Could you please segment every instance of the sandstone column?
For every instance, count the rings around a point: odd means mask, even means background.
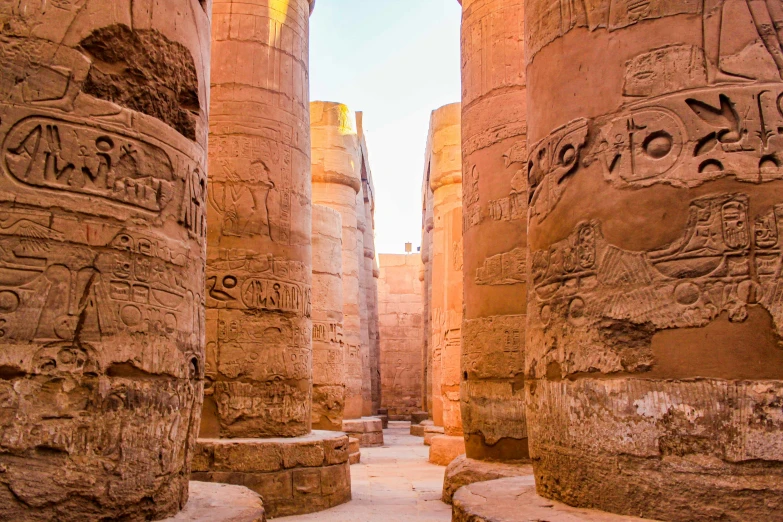
[[[530,291],[526,356],[530,448],[539,494],[570,504],[664,520],[781,520],[778,500],[783,492],[780,404],[783,400],[781,237],[783,213],[783,131],[781,26],[783,15],[777,2],[727,0],[589,3],[527,0],[525,19],[528,90]]]
[[[419,411],[421,403],[422,376],[423,372],[421,354],[423,339],[423,285],[419,278],[419,273],[422,267],[420,254],[379,254],[380,272],[378,298],[381,351],[382,408],[388,409],[391,418],[410,418],[413,413]]]
[[[465,451],[460,410],[460,357],[463,293],[462,272],[462,181],[460,123],[461,104],[457,103],[445,106],[433,112],[430,127],[430,186],[433,192],[433,217],[434,224],[432,244],[432,330],[434,409],[435,424],[443,426],[445,434],[431,440],[430,462],[445,465]]]
[[[313,205],[313,295],[313,386],[312,423],[314,429],[341,431],[345,402],[345,377],[343,327],[342,245],[342,217],[337,211],[321,205]]]
[[[359,250],[359,225],[357,217],[358,200],[361,189],[360,153],[355,114],[347,106],[338,103],[317,101],[310,104],[312,139],[312,179],[313,201],[338,211],[342,218],[343,312],[343,338],[345,345],[345,402],[343,430],[361,440],[363,445],[382,445],[382,430],[379,419],[363,418],[362,382],[363,378],[360,303],[364,301],[364,296],[360,292],[361,269],[363,257],[363,247]]]
[[[199,454],[194,467],[197,480],[246,484],[263,496],[267,513],[274,517],[316,511],[350,500],[350,480],[347,459],[347,438],[330,432],[310,432],[312,372],[310,148],[308,98],[308,27],[311,4],[304,0],[286,2],[214,0],[214,9],[209,161],[212,175],[209,186],[207,286],[207,377],[211,384],[206,392]]]
[[[158,519],[178,512],[187,501],[190,462],[200,417],[204,361],[203,310],[207,112],[209,80],[209,12],[197,1],[85,2],[3,2],[0,6],[0,137],[2,160],[0,179],[0,471],[0,520]]]
[[[424,399],[422,403],[422,409],[428,413],[429,418],[433,420],[434,410],[433,370],[432,335],[432,310],[431,306],[432,290],[432,233],[434,226],[432,205],[433,201],[432,190],[430,184],[430,162],[428,156],[426,162],[427,168],[423,181],[422,193],[423,207],[423,228],[421,254],[424,271],[424,286],[423,290],[424,310],[424,335],[425,339],[424,350],[424,369],[423,386]]]
[[[367,226],[364,204],[364,189],[363,182],[356,199],[357,231],[357,246],[359,285],[360,344],[360,349],[362,365],[361,377],[362,383],[361,389],[362,395],[362,416],[366,417],[372,415],[371,378],[371,361],[369,331],[369,323],[367,295],[368,287],[368,276],[365,263],[365,239],[367,232]],[[360,162],[362,162],[361,153],[360,154]]]

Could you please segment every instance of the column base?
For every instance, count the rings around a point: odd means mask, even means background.
[[[375,416],[375,417],[380,419],[382,423],[382,429],[387,429],[388,427],[389,420],[390,420],[388,415],[384,414],[380,414]]]
[[[189,500],[183,510],[175,516],[165,519],[161,522],[266,522],[265,513],[262,500],[258,494],[243,486],[199,482],[191,481],[190,486]]]
[[[506,478],[476,483],[460,488],[453,496],[452,522],[527,522],[531,520],[544,520],[550,522],[641,522],[647,519],[612,514],[596,510],[576,508],[538,496],[535,491],[535,483],[532,475],[518,477]]]
[[[440,426],[430,425],[425,425],[423,437],[424,437],[424,444],[429,446],[432,440],[435,436],[444,435],[445,431],[444,427]]]
[[[342,427],[343,431],[347,433],[351,436],[359,439],[361,447],[375,447],[382,446],[384,442],[382,422],[378,417],[363,417],[359,419],[344,419]]]
[[[244,485],[263,497],[267,517],[279,517],[310,513],[324,510],[351,500],[351,488],[348,438],[344,433],[327,431],[313,431],[309,435],[291,438],[249,439],[199,439],[193,461],[191,479],[197,481]]]
[[[411,414],[411,423],[414,424],[420,424],[425,421],[429,419],[429,414],[426,412],[414,412],[412,413]]]
[[[529,460],[502,462],[485,461],[469,458],[465,455],[460,455],[448,465],[445,473],[442,498],[443,503],[451,504],[453,495],[459,488],[471,484],[504,478],[533,475],[533,470]]]
[[[434,425],[433,420],[424,420],[417,424],[412,423],[410,429],[410,434],[414,436],[424,437],[425,429],[428,425],[430,426]]]
[[[437,465],[446,466],[459,456],[465,453],[465,442],[463,436],[459,436],[437,435],[432,438],[430,443],[429,458],[429,462]]]
[[[354,437],[349,437],[349,461],[350,465],[359,464],[361,456],[360,448],[361,448],[359,439]]]

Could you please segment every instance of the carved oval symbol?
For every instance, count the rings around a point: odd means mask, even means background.
[[[2,148],[3,162],[6,172],[20,182],[29,186],[100,197],[116,202],[160,213],[175,197],[175,192],[179,190],[169,155],[158,147],[142,141],[88,126],[45,117],[32,117],[20,121],[8,132]]]

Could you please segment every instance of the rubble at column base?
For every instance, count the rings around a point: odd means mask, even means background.
[[[262,500],[258,494],[243,486],[191,481],[189,499],[184,509],[175,516],[165,519],[161,522],[266,522],[265,513]]]
[[[465,455],[460,455],[447,466],[444,479],[442,501],[450,505],[454,494],[460,487],[480,482],[520,476],[532,476],[533,472],[532,466],[529,461],[519,461],[501,462],[485,461],[469,458]]]
[[[538,496],[535,491],[535,484],[533,475],[519,476],[476,483],[461,488],[454,494],[453,501],[452,522],[527,522],[533,520],[545,520],[549,522],[642,522],[648,519],[617,515],[595,510],[576,508]]]
[[[292,438],[248,439],[199,439],[193,461],[191,479],[197,481],[244,485],[262,496],[266,513],[270,518],[310,513],[324,510],[351,500],[351,490],[348,437],[342,432],[314,431],[308,435]]]
[[[375,447],[382,446],[384,442],[383,437],[383,429],[381,419],[374,417],[363,417],[359,419],[344,419],[342,427],[344,432],[348,433],[352,437],[358,438],[361,447]]]
[[[354,437],[349,437],[349,461],[350,465],[358,464],[361,458],[360,443],[359,439]]]
[[[425,425],[423,434],[424,440],[424,444],[430,446],[432,439],[436,436],[445,434],[445,429],[441,426],[429,425]]]
[[[446,466],[459,456],[465,453],[465,445],[464,436],[437,435],[432,438],[430,442],[429,458],[429,462],[437,465]]]

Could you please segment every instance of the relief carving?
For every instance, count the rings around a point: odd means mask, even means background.
[[[485,259],[483,265],[476,270],[475,285],[512,285],[526,283],[527,257],[526,249],[523,247],[518,247],[508,252],[489,257]]]

